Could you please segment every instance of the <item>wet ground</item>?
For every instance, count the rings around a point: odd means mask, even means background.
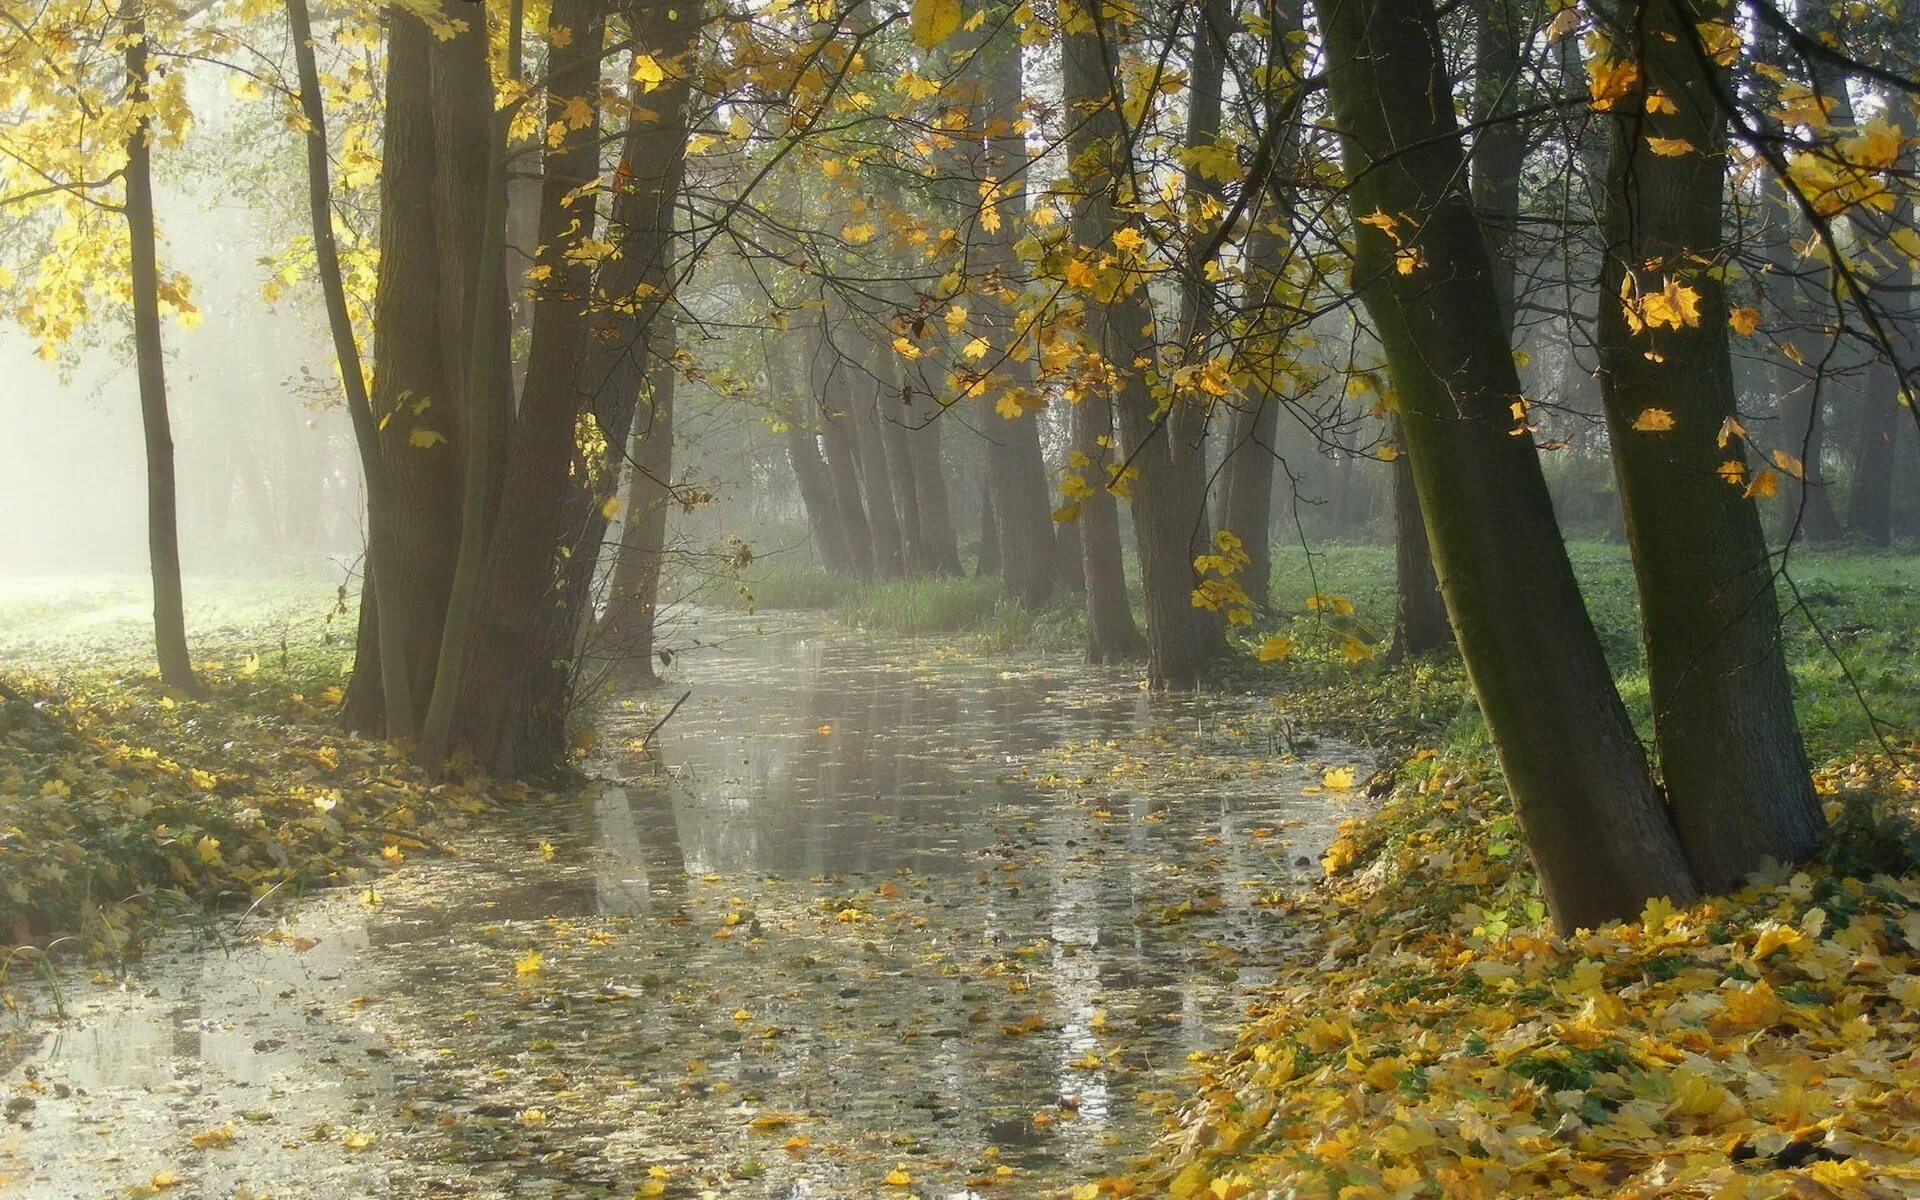
[[[138,963],[130,979],[66,980],[63,1022],[1,1015],[0,1196],[409,1197],[472,1196],[982,1197],[1051,1195],[1125,1168],[1183,1096],[1191,1057],[1223,1045],[1239,1007],[1295,940],[1275,901],[1363,800],[1346,782],[1360,752],[1332,743],[1287,755],[1265,705],[1255,698],[1150,696],[1126,673],[1093,671],[1070,657],[980,658],[941,644],[728,620],[710,621],[662,688],[620,690],[600,719],[599,782],[577,799],[532,800],[449,857],[412,856],[363,888],[308,898],[290,914],[181,938]],[[641,754],[636,744],[687,689],[692,695]]]

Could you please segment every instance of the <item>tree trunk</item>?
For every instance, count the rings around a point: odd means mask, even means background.
[[[376,351],[372,395],[373,411],[388,418],[377,427],[382,468],[390,493],[385,502],[368,490],[368,548],[391,544],[402,611],[363,620],[342,720],[350,728],[410,737],[430,696],[459,532],[457,449],[464,438],[456,420],[457,396],[448,386],[439,319],[441,303],[434,195],[434,137],[429,66],[432,35],[418,18],[399,11],[390,14],[382,148],[380,257],[374,317]],[[384,700],[394,689],[379,664],[389,650],[371,633],[397,620],[405,633],[406,690],[414,710],[404,715],[388,712]],[[362,587],[362,609],[372,605],[373,589]]]
[[[481,561],[468,630],[445,652],[459,655],[452,683],[448,742],[464,742],[486,768],[504,776],[551,767],[564,749],[559,733],[565,713],[551,710],[555,648],[551,643],[557,578],[564,579],[569,546],[565,522],[576,454],[576,423],[591,396],[583,390],[579,370],[589,347],[593,270],[576,251],[596,229],[594,210],[569,202],[599,176],[599,79],[606,10],[603,0],[560,0],[550,22],[574,33],[566,45],[548,48],[546,127],[559,123],[563,132],[547,139],[542,159],[541,276],[536,283],[526,388],[513,429],[496,512]],[[484,314],[499,316],[490,274],[504,235],[504,171],[490,171],[484,250],[476,287],[475,353],[468,359],[468,411],[477,415],[495,392],[482,334],[505,327]],[[469,489],[462,524],[483,518]],[[568,110],[584,103],[590,114],[583,123]],[[561,656],[572,647],[571,629]]]
[[[463,445],[460,452],[462,485],[470,463],[483,465],[482,537],[487,536],[500,492],[514,419],[507,273],[503,267],[506,244],[506,165],[495,106],[484,7],[467,13],[466,28],[447,39],[434,39],[430,53],[435,162],[434,175],[435,226],[441,299],[438,315],[447,380],[447,407],[458,411],[463,435],[471,422],[484,432],[478,449]],[[479,407],[469,376],[481,371],[485,408]],[[476,347],[475,321],[484,320],[492,332]],[[525,265],[517,262],[511,277],[517,286]],[[528,298],[529,319],[538,302]],[[483,302],[477,289],[488,290]]]
[[[1184,141],[1189,149],[1214,145],[1221,132],[1222,94],[1229,38],[1234,24],[1231,6],[1226,0],[1195,0],[1189,69],[1188,110]],[[1208,513],[1206,445],[1214,402],[1203,394],[1177,397],[1166,424],[1175,490],[1167,499],[1177,502],[1189,524],[1188,558],[1208,553],[1212,526]],[[1196,257],[1185,264],[1180,330],[1189,362],[1203,362],[1209,356],[1213,315],[1205,272],[1210,262]],[[1224,203],[1223,186],[1194,165],[1185,171],[1186,194],[1195,200],[1204,197]],[[1195,230],[1207,228],[1205,219],[1195,221]]]
[[[1637,914],[1651,897],[1691,900],[1696,889],[1589,620],[1562,543],[1536,452],[1529,439],[1514,436],[1510,406],[1520,387],[1480,228],[1463,186],[1462,149],[1452,106],[1430,102],[1450,92],[1437,51],[1442,43],[1431,0],[1339,0],[1319,5],[1329,61],[1328,88],[1341,132],[1352,212],[1390,214],[1404,247],[1424,257],[1423,266],[1404,276],[1394,268],[1395,242],[1370,223],[1357,226],[1354,275],[1386,351],[1404,422],[1407,450],[1449,612],[1554,920],[1565,931]]]
[[[1488,245],[1491,276],[1501,311],[1511,331],[1516,326],[1518,236],[1520,229],[1520,186],[1529,140],[1528,128],[1513,113],[1520,107],[1516,93],[1522,80],[1521,37],[1532,36],[1528,20],[1516,10],[1523,0],[1474,0],[1477,17],[1473,112],[1481,126],[1471,147],[1470,162],[1472,198]]]
[[[1645,85],[1669,97],[1678,112],[1617,115],[1609,173],[1599,330],[1604,398],[1627,534],[1636,570],[1658,749],[1671,811],[1695,878],[1704,888],[1723,891],[1767,859],[1796,862],[1818,848],[1825,831],[1793,709],[1769,557],[1756,505],[1716,472],[1726,455],[1716,446],[1719,431],[1736,410],[1728,343],[1728,309],[1721,277],[1695,264],[1718,260],[1722,246],[1726,125],[1710,68],[1703,68],[1693,23],[1704,12],[1687,0],[1630,0],[1627,13]],[[1698,322],[1682,328],[1630,329],[1621,288],[1653,294],[1676,282],[1698,293]],[[1647,151],[1647,136],[1684,139],[1696,152],[1667,157]],[[1672,428],[1643,432],[1643,413],[1667,412]]]
[[[1204,665],[1225,650],[1219,623],[1192,603],[1195,576],[1189,545],[1196,514],[1185,504],[1164,424],[1156,416],[1157,402],[1135,360],[1153,353],[1146,331],[1153,319],[1143,281],[1137,276],[1118,295],[1085,297],[1086,330],[1095,350],[1115,368],[1119,380],[1114,400],[1124,454],[1119,462],[1138,474],[1130,483],[1134,533],[1143,583],[1150,684],[1157,687],[1192,688]],[[1126,124],[1114,103],[1117,30],[1096,28],[1068,34],[1063,40],[1063,76],[1070,123],[1069,154],[1079,172],[1073,228],[1074,241],[1085,247],[1103,247],[1122,225],[1119,203],[1133,191],[1133,165],[1120,156]]]
[[[168,686],[197,694],[200,686],[194,674],[185,631],[183,589],[178,538],[174,451],[168,407],[160,317],[155,217],[151,175],[152,120],[144,111],[149,95],[148,47],[144,17],[129,3],[124,56],[129,103],[142,108],[126,144],[125,215],[129,236],[135,355],[146,459],[148,535],[156,652],[161,679]]]
[[[946,576],[963,575],[942,452],[942,422],[937,408],[927,396],[927,402],[915,408],[910,384],[901,392],[901,412],[913,465],[913,484],[920,517],[921,532],[932,574]]]
[[[872,369],[875,356],[871,341],[863,337],[858,360],[848,359],[843,364],[843,377],[847,384],[842,393],[851,407],[845,418],[851,424],[856,443],[861,488],[872,534],[876,575],[882,578],[899,578],[907,573],[903,531],[890,475],[883,418],[880,412],[881,390],[876,373]]]
[[[1469,159],[1472,199],[1487,244],[1490,278],[1510,338],[1516,334],[1516,289],[1521,175],[1527,152],[1527,129],[1509,115],[1518,107],[1515,92],[1521,80],[1520,37],[1524,24],[1512,8],[1516,0],[1476,0],[1476,36],[1473,110],[1481,126],[1475,137]],[[1409,462],[1403,453],[1390,466],[1396,557],[1395,621],[1389,662],[1431,653],[1453,644],[1454,638],[1440,591]],[[1394,421],[1394,437],[1399,441],[1399,422]]]
[[[975,571],[975,577],[1002,574],[1002,563],[999,524],[995,511],[993,492],[990,485],[982,489],[979,518],[979,535]]]
[[[1107,486],[1113,464],[1113,403],[1107,395],[1098,392],[1083,396],[1071,411],[1074,450],[1087,461],[1081,469],[1091,490],[1080,499],[1081,568],[1085,584],[1085,643],[1088,660],[1097,663],[1143,656],[1148,646],[1134,619],[1125,575],[1116,499]]]
[[[1012,420],[989,414],[983,417],[1001,573],[1008,593],[1023,606],[1042,607],[1051,600],[1058,586],[1048,485],[1039,439],[1039,414],[1035,405],[1025,405]],[[981,229],[977,234],[983,271],[1009,281],[1019,278],[1014,245],[1025,218],[1028,154],[1024,134],[1016,131],[1023,89],[1020,42],[1009,23],[976,52],[973,60],[981,69],[982,102],[975,110],[974,130],[984,139],[983,180],[994,180],[995,207],[1001,218],[998,230]],[[1014,389],[1030,389],[1033,382],[1032,362],[1011,358],[1014,341],[1032,338],[1031,331],[1017,327],[1017,306],[1011,295],[996,295],[991,289],[1009,284],[990,284],[981,309],[997,354],[1003,356],[987,394],[991,400]]]
[[[607,613],[600,631],[608,651],[647,679],[654,675],[655,631],[658,615],[661,570],[665,560],[668,511],[671,500],[673,398],[678,373],[672,361],[673,324],[664,313],[653,322],[665,353],[653,362],[651,386],[633,426],[630,440],[631,472],[621,538],[608,590]]]
[[[1241,584],[1257,610],[1266,611],[1271,607],[1272,565],[1271,511],[1275,460],[1274,443],[1283,402],[1278,392],[1270,388],[1262,394],[1248,397],[1234,414],[1226,464],[1227,480],[1223,502],[1221,527],[1237,535],[1249,560],[1240,573]]]
[[[874,537],[861,494],[853,416],[848,399],[852,375],[849,364],[840,361],[826,329],[824,310],[819,335],[814,343],[807,377],[812,385],[812,415],[818,426],[834,505],[854,576],[867,581],[876,578]]]
[[[1891,512],[1894,454],[1902,387],[1902,365],[1878,360],[1871,366],[1863,394],[1854,450],[1854,480],[1848,499],[1847,528],[1873,545],[1886,546],[1891,543]],[[1895,347],[1912,355],[1914,338],[1910,334],[1895,334]],[[1907,278],[1889,283],[1912,288],[1912,273],[1902,272]],[[1920,362],[1920,355],[1903,357],[1903,362]]]
[[[676,281],[675,214],[683,186],[690,86],[689,56],[700,27],[704,7],[655,1],[628,5],[626,12],[638,48],[671,68],[651,93],[637,80],[629,90],[633,110],[625,130],[606,239],[617,247],[617,255],[601,267],[592,310],[592,338],[581,372],[581,387],[609,448],[628,445],[632,464],[625,521],[610,578],[606,618],[595,632],[603,659],[633,662],[651,676],[671,491],[677,335],[671,304]],[[592,484],[569,490],[562,524],[570,534],[566,593],[550,615],[543,643],[552,648],[548,662],[561,662],[588,620],[594,577],[608,529],[608,503],[622,473],[617,459],[595,480],[592,465],[576,457],[575,472]],[[547,738],[556,748],[564,736],[562,719],[572,705],[581,667],[550,668],[533,711],[546,716]]]
[[[881,450],[900,529],[902,566],[908,575],[923,576],[937,573],[938,568],[923,531],[919,493],[914,476],[915,467],[907,422],[911,415],[904,406],[897,357],[880,339],[870,341],[869,367],[875,375],[874,416],[880,432]]]
[[[332,219],[329,152],[323,95],[320,88],[307,0],[287,0],[303,110],[308,123],[307,152],[310,213],[319,275],[340,377],[362,471],[369,512],[391,513],[393,502],[381,454],[379,433],[347,304]],[[406,611],[399,584],[402,572],[383,524],[369,529],[366,576],[370,593],[387,597],[384,605],[369,602],[363,611],[365,636],[376,645],[381,711],[391,717],[386,726],[390,737],[413,737],[414,703],[407,666],[408,632],[402,618]]]
[[[1271,517],[1278,425],[1287,394],[1281,380],[1289,360],[1284,350],[1290,318],[1282,311],[1277,321],[1268,315],[1268,305],[1286,286],[1295,238],[1294,204],[1300,135],[1298,47],[1294,38],[1303,21],[1299,0],[1283,0],[1270,6],[1264,58],[1269,76],[1263,106],[1267,122],[1285,122],[1285,128],[1271,132],[1278,147],[1245,245],[1250,269],[1249,297],[1263,302],[1250,305],[1257,339],[1239,351],[1253,362],[1259,380],[1234,411],[1225,456],[1221,528],[1234,533],[1248,559],[1240,574],[1241,585],[1259,612],[1271,607],[1272,565]]]
[[[1401,424],[1396,418],[1392,426],[1401,451],[1389,466],[1395,534],[1396,601],[1393,638],[1388,657],[1389,663],[1425,655],[1453,645],[1454,637],[1429,546],[1419,496],[1400,430]]]
[[[1878,214],[1864,209],[1853,214],[1852,223],[1858,240],[1885,247],[1882,251],[1890,261],[1869,296],[1879,304],[1891,347],[1877,347],[1861,398],[1853,448],[1854,478],[1847,505],[1847,529],[1877,546],[1890,545],[1892,486],[1901,401],[1910,372],[1920,367],[1920,324],[1916,323],[1911,297],[1919,279],[1905,254],[1892,247],[1885,237],[1896,227],[1911,227],[1920,211],[1910,200],[1901,199],[1891,214]],[[1890,122],[1909,144],[1918,131],[1911,103],[1905,93],[1881,95]],[[1920,4],[1906,0],[1900,13],[1908,19],[1920,12]],[[1902,155],[1901,168],[1912,170],[1911,152]]]

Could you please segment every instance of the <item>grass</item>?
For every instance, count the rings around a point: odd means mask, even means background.
[[[1009,652],[1025,649],[1063,649],[1079,644],[1080,616],[1077,606],[1063,605],[1036,612],[1016,604],[1006,595],[997,577],[941,577],[867,582],[840,576],[810,564],[766,563],[752,567],[731,600],[736,606],[758,610],[811,610],[831,612],[841,622],[869,630],[913,636],[958,635],[978,639],[988,649]]]
[[[1882,733],[1912,733],[1920,721],[1920,555],[1845,549],[1798,549],[1788,558],[1788,579],[1779,589],[1784,645],[1804,732],[1817,757],[1873,742],[1877,718]],[[1315,548],[1311,558],[1297,546],[1276,548],[1272,611],[1279,616],[1258,626],[1258,635],[1290,635],[1299,647],[1292,659],[1261,672],[1234,669],[1235,680],[1286,692],[1305,717],[1351,724],[1342,711],[1402,729],[1417,728],[1443,748],[1484,749],[1487,741],[1458,664],[1452,661],[1414,664],[1390,670],[1348,663],[1339,652],[1350,624],[1308,612],[1305,602],[1315,591],[1350,598],[1354,609],[1351,626],[1383,651],[1392,632],[1393,550],[1385,545],[1335,544]],[[1589,609],[1623,696],[1643,735],[1651,738],[1651,710],[1637,618],[1634,578],[1624,545],[1579,541],[1568,548]]]

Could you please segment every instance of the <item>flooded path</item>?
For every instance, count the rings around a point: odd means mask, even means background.
[[[718,619],[661,689],[619,691],[600,719],[599,782],[576,801],[535,799],[445,856],[415,855],[356,889],[307,898],[287,920],[224,926],[220,942],[183,937],[140,962],[128,983],[69,981],[60,995],[71,1019],[56,1025],[4,1016],[0,1197],[720,1196],[753,1198],[1046,1196],[1124,1169],[1183,1096],[1191,1056],[1216,1049],[1294,935],[1274,900],[1363,801],[1338,768],[1361,766],[1359,751],[1328,743],[1294,758],[1270,743],[1271,710],[1255,698],[1148,696],[1128,674],[1092,671],[1070,656],[975,657],[936,642],[817,631]],[[633,746],[685,689],[693,694],[642,755]]]

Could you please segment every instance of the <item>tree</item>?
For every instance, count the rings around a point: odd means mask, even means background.
[[[993,514],[1000,572],[1010,595],[1029,607],[1045,606],[1059,586],[1045,472],[1038,434],[1039,403],[1033,392],[1030,359],[1014,353],[1016,344],[1035,335],[1017,303],[1016,223],[1026,213],[1028,154],[1019,111],[1023,94],[1021,45],[1010,22],[1001,19],[970,59],[977,96],[967,134],[978,151],[974,167],[984,199],[980,221],[983,316],[1003,358],[993,374],[1005,420],[994,420],[987,428],[987,485],[994,495]]]
[[[1329,59],[1328,90],[1341,138],[1355,231],[1354,278],[1386,352],[1403,419],[1407,451],[1450,617],[1555,923],[1564,930],[1636,914],[1649,898],[1690,899],[1697,888],[1583,607],[1531,441],[1513,433],[1520,389],[1479,223],[1463,186],[1463,150],[1451,106],[1429,102],[1448,93],[1434,8],[1428,0],[1340,0],[1318,6]]]
[[[1126,123],[1119,107],[1118,51],[1122,32],[1109,15],[1076,8],[1063,21],[1063,70],[1066,99],[1082,150],[1074,157],[1076,254],[1099,260],[1082,300],[1088,354],[1105,381],[1097,386],[1102,396],[1112,394],[1119,435],[1094,462],[1103,475],[1099,487],[1129,496],[1143,587],[1150,683],[1159,687],[1192,688],[1205,664],[1224,649],[1219,628],[1192,601],[1195,579],[1190,539],[1196,514],[1180,502],[1188,494],[1177,475],[1166,419],[1177,399],[1158,399],[1139,363],[1151,360],[1153,314],[1148,299],[1143,236],[1121,218],[1122,205],[1131,200],[1136,178],[1126,145]],[[1090,571],[1089,598],[1095,593]]]
[[[369,512],[385,514],[394,508],[381,452],[378,423],[372,409],[356,337],[348,307],[333,222],[327,123],[306,0],[287,0],[306,136],[309,202],[316,261],[338,369],[360,459]],[[397,737],[412,737],[414,711],[408,670],[407,635],[400,581],[404,573],[384,528],[369,531],[367,583],[374,599],[368,613],[377,624],[371,634],[380,657],[379,678],[384,710],[391,718],[388,732]]]
[[[1607,423],[1636,576],[1661,767],[1670,811],[1698,883],[1722,891],[1766,860],[1798,861],[1820,845],[1826,827],[1812,787],[1782,649],[1772,567],[1755,503],[1744,492],[1744,471],[1726,449],[1739,434],[1728,344],[1729,310],[1721,275],[1709,267],[1726,256],[1723,220],[1728,139],[1719,64],[1695,26],[1730,20],[1725,8],[1709,0],[1635,0],[1623,5],[1610,70],[1638,64],[1623,91],[1600,93],[1615,118],[1604,224],[1606,247],[1599,329]]]
[[[155,640],[161,678],[167,685],[191,692],[199,691],[186,639],[178,531],[174,451],[168,407],[162,337],[151,160],[152,122],[146,20],[137,0],[130,0],[122,10],[127,103],[133,120],[125,144],[125,218],[128,234],[135,352],[146,457],[148,545],[152,579]]]

